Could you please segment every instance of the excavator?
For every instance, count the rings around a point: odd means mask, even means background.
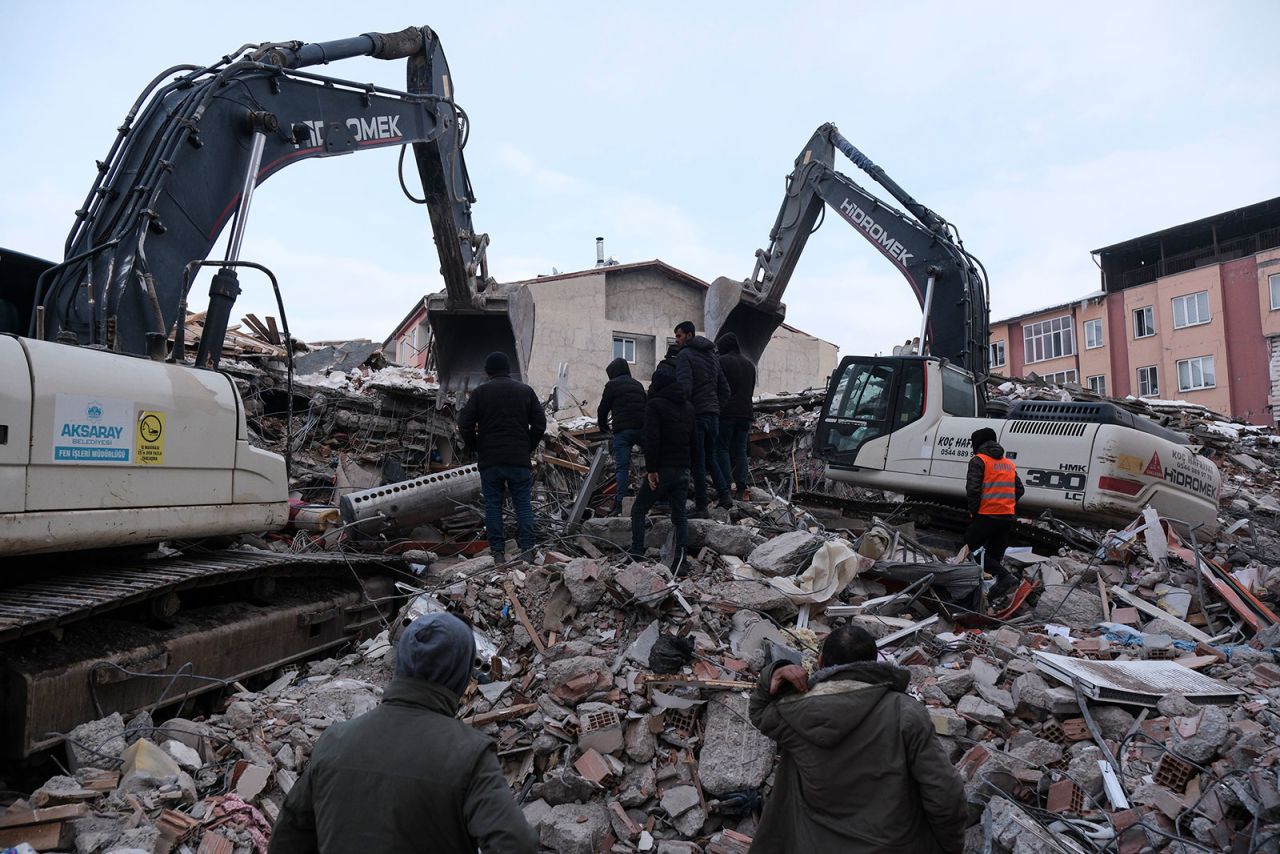
[[[831,375],[813,446],[828,479],[897,492],[920,502],[954,504],[963,501],[971,434],[980,427],[992,427],[1027,487],[1019,512],[1050,511],[1060,518],[1094,524],[1128,524],[1149,505],[1170,521],[1211,531],[1216,527],[1221,475],[1212,462],[1194,452],[1182,435],[1106,402],[1021,401],[1010,406],[1004,418],[994,418],[985,395],[989,373],[989,288],[983,264],[965,249],[954,226],[913,198],[829,123],[818,128],[796,160],[767,248],[759,251],[752,276],[743,282],[719,277],[708,292],[706,326],[717,333],[736,332],[742,352],[757,361],[786,313],[781,300],[806,243],[827,207],[848,223],[905,277],[923,311],[918,350],[886,356],[846,356]],[[905,211],[890,205],[833,168],[837,149],[894,197]]]
[[[470,213],[475,199],[463,156],[468,127],[438,35],[426,26],[317,43],[289,42],[246,45],[208,66],[178,65],[156,76],[133,103],[73,223],[60,262],[0,249],[0,644],[1,755],[24,756],[52,743],[47,735],[115,708],[124,712],[159,702],[156,675],[175,674],[164,690],[170,702],[209,687],[209,681],[236,679],[340,643],[380,622],[352,576],[379,567],[371,558],[197,548],[157,560],[130,559],[155,542],[186,543],[280,528],[287,520],[289,483],[283,458],[249,445],[244,403],[219,361],[243,270],[266,276],[280,299],[280,285],[267,267],[239,257],[257,185],[294,163],[390,147],[411,148],[423,189],[419,201],[427,210],[446,290],[427,299],[441,388],[464,391],[484,377],[483,358],[496,349],[508,354],[515,376],[526,374],[533,338],[533,301],[526,287],[499,287],[487,273],[488,236],[475,230]],[[310,68],[362,56],[408,62],[405,92],[316,74]],[[204,326],[191,364],[184,338],[190,289],[205,267],[212,268]],[[84,625],[133,609],[147,619],[118,625],[111,645]],[[224,610],[181,626],[186,600],[197,594]],[[222,232],[229,230],[223,258],[208,258]],[[89,658],[49,658],[74,653],[77,642]],[[207,682],[180,678],[184,667]]]

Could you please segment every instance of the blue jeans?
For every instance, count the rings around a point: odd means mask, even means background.
[[[692,450],[691,476],[694,482],[695,494],[695,508],[700,511],[705,511],[709,503],[707,491],[706,478],[709,469],[718,494],[727,494],[729,489],[726,476],[720,469],[716,453],[717,439],[720,419],[717,413],[704,413],[696,416]]]
[[[523,551],[532,550],[536,545],[533,513],[531,503],[532,473],[530,468],[518,466],[490,466],[480,470],[481,483],[485,509],[485,527],[491,551],[498,560],[504,559],[505,545],[503,510],[504,491],[509,489],[517,520],[517,542]]]
[[[615,511],[619,511],[629,486],[630,468],[633,447],[640,444],[642,432],[641,428],[631,428],[615,432],[612,441],[612,450],[616,471],[616,490],[614,504]]]
[[[721,417],[717,445],[717,457],[721,471],[726,481],[731,478],[736,490],[741,491],[747,488],[748,467],[747,462],[747,448],[751,425],[751,419],[742,417]]]
[[[647,477],[642,480],[642,484],[631,512],[632,538],[632,553],[642,553],[644,549],[644,528],[646,515],[656,501],[665,500],[669,503],[672,522],[675,528],[677,552],[672,557],[673,566],[678,566],[688,542],[688,528],[686,510],[686,502],[689,476],[686,469],[663,469],[658,472],[659,484],[656,490],[651,488]]]

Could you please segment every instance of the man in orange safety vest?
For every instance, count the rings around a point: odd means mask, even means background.
[[[973,432],[971,438],[974,454],[968,465],[966,481],[966,498],[971,522],[966,532],[965,539],[971,553],[984,547],[983,569],[995,579],[995,583],[988,593],[988,602],[996,601],[1016,583],[1016,577],[1003,567],[1003,559],[1016,513],[1016,502],[1023,496],[1024,488],[1013,461],[1007,458],[993,428],[985,427]]]

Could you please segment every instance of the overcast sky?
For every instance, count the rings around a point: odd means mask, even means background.
[[[457,3],[148,3],[4,3],[0,15],[7,47],[0,68],[7,115],[0,145],[4,176],[0,245],[57,260],[79,204],[134,97],[157,72],[178,62],[208,64],[246,42],[332,39],[426,23],[440,33],[471,129],[467,160],[476,195],[475,223],[491,235],[490,268],[502,281],[590,267],[597,234],[622,263],[658,257],[703,279],[746,277],[775,217],[792,161],[817,126],[829,120],[913,195],[951,221],[990,271],[994,318],[1082,296],[1100,285],[1091,249],[1280,194],[1280,3],[1104,2],[1036,3]],[[305,339],[384,337],[422,294],[442,288],[426,212],[403,198],[396,179],[395,149],[303,162],[275,175],[258,190],[242,257],[268,264],[280,277],[294,334]],[[919,310],[906,285],[875,250],[837,217],[829,217],[807,247],[786,295],[788,321],[853,353],[883,351],[917,331]],[[335,76],[403,88],[405,63],[355,58],[329,68]],[[237,313],[277,314],[266,287],[246,278]],[[837,155],[838,167],[865,185],[860,172]]]

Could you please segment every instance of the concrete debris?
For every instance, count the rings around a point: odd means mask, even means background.
[[[1274,769],[1280,765],[1280,619],[1280,536],[1276,532],[1279,447],[1270,435],[1187,407],[1131,401],[1120,404],[1188,434],[1224,471],[1222,524],[1215,534],[1177,532],[1108,531],[1023,522],[1013,538],[1035,548],[1006,561],[1032,588],[993,616],[982,602],[958,602],[932,575],[960,550],[962,523],[877,518],[885,493],[825,481],[810,451],[822,391],[757,400],[749,499],[691,523],[688,557],[679,579],[658,559],[671,526],[658,507],[645,537],[649,560],[632,559],[630,518],[603,516],[613,502],[611,473],[588,498],[591,515],[570,533],[563,524],[601,437],[589,423],[550,425],[534,488],[544,539],[538,553],[495,563],[481,538],[478,503],[410,531],[385,532],[372,540],[312,523],[262,541],[275,548],[411,549],[429,607],[457,611],[472,621],[477,639],[476,683],[463,695],[458,716],[494,740],[505,773],[545,851],[746,854],[759,815],[731,815],[720,804],[760,796],[768,810],[777,748],[749,724],[747,697],[766,659],[782,656],[813,666],[822,637],[849,619],[882,637],[881,658],[904,666],[971,798],[970,851],[1015,852],[1245,850],[1275,851],[1280,834],[1280,802]],[[0,815],[45,840],[67,834],[64,850],[158,850],[205,853],[262,851],[285,795],[305,771],[315,741],[332,725],[373,709],[392,673],[390,632],[326,652],[330,657],[236,684],[212,715],[129,723],[118,713],[78,726],[66,739],[70,776],[53,777]],[[295,392],[311,404],[296,427],[295,484],[304,501],[331,506],[336,481],[382,485],[459,464],[450,408],[427,373],[365,365],[303,378]],[[1124,663],[1168,665],[1230,689],[1215,706],[1182,685],[1161,693],[1117,681],[1104,699],[1088,695],[1089,684],[1038,668],[1047,655],[1075,667]],[[283,384],[266,350],[227,364],[247,391],[251,432],[277,450],[284,442]],[[820,601],[797,603],[769,582],[805,571],[823,543],[843,543],[873,565]],[[683,638],[693,655],[672,673],[653,673],[648,659],[658,637]],[[1062,388],[1013,382],[992,385],[993,396],[1060,399]],[[46,821],[16,811],[67,810]]]

